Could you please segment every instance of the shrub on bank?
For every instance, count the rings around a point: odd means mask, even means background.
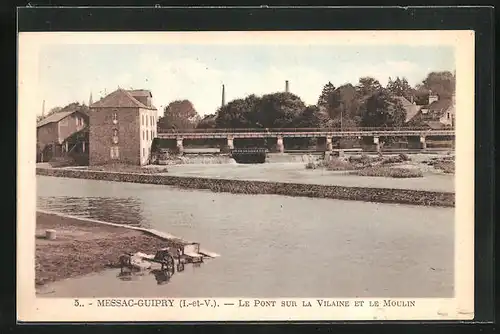
[[[337,158],[332,158],[332,159],[325,161],[326,160],[322,160],[319,162],[308,162],[305,166],[306,169],[313,169],[324,168],[329,171],[342,171],[353,170],[354,166],[350,163],[347,161]]]
[[[351,164],[365,165],[369,165],[375,163],[380,162],[384,159],[380,156],[370,156],[366,154],[362,154],[361,156],[350,156],[348,160]]]
[[[423,173],[418,169],[393,168],[389,167],[381,166],[376,166],[372,167],[368,167],[349,173],[353,175],[364,176],[383,177],[400,178],[408,178],[423,177]]]
[[[340,171],[353,170],[354,166],[349,162],[338,158],[334,158],[324,163],[325,168],[329,171]]]
[[[442,170],[445,173],[451,174],[455,173],[455,163],[452,161],[439,161],[434,164],[434,168]]]
[[[305,166],[306,169],[315,169],[319,167],[319,165],[317,163],[313,162],[308,162]]]

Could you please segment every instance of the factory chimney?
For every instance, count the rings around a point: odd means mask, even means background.
[[[222,108],[225,104],[225,86],[223,83],[222,88],[222,99],[221,106]]]
[[[42,107],[42,117],[45,117],[45,100],[43,100]]]
[[[285,82],[285,92],[288,93],[289,93],[289,82],[287,79]]]

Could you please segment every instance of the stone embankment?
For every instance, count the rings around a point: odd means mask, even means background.
[[[246,180],[214,179],[198,177],[188,177],[134,173],[112,172],[65,169],[58,169],[36,168],[37,175],[123,182],[165,185],[188,189],[197,189],[210,190],[214,192],[223,192],[245,194],[265,194],[303,197],[326,198],[344,200],[352,200],[372,202],[433,206],[454,207],[455,203],[455,193],[439,192],[405,189],[350,187],[331,185],[299,184],[295,183],[254,181]]]

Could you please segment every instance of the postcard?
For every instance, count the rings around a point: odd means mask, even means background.
[[[18,121],[17,315],[19,321],[277,321],[362,320],[437,320],[474,319],[474,31],[420,31],[74,32],[20,32],[18,39]]]

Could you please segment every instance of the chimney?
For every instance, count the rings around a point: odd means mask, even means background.
[[[93,103],[92,92],[90,92],[89,103],[89,108]]]
[[[438,101],[439,98],[437,94],[435,94],[431,91],[429,91],[429,100],[428,104],[432,104],[433,102]]]
[[[223,83],[222,88],[222,99],[221,106],[223,107],[225,104],[225,87]]]
[[[42,107],[42,117],[46,116],[45,115],[45,100],[43,100]]]
[[[285,92],[288,93],[289,93],[289,82],[287,79],[285,82]]]
[[[413,94],[412,96],[411,94],[410,99],[411,104],[415,104]]]

